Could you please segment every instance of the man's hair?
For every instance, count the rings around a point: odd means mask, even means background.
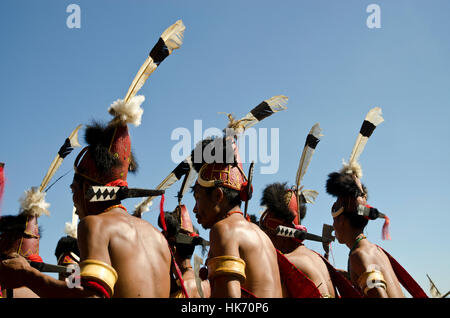
[[[367,219],[363,216],[358,215],[354,213],[345,212],[341,214],[348,219],[350,224],[352,228],[359,229],[363,230],[367,225],[369,220]]]
[[[233,206],[237,206],[241,207],[242,202],[239,191],[225,187],[221,186],[219,186],[215,187],[205,188],[208,194],[210,195],[215,188],[219,188],[223,191],[225,199],[226,199],[230,206],[235,207]]]

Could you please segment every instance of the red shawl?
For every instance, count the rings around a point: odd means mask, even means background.
[[[357,289],[353,285],[343,274],[336,270],[334,266],[329,263],[329,261],[320,254],[316,252],[323,260],[327,267],[333,284],[339,292],[340,297],[345,298],[361,298],[363,297]]]
[[[428,298],[428,297],[421,287],[418,284],[404,268],[388,253],[382,248],[378,246],[386,255],[390,262],[395,274],[400,282],[406,290],[410,293],[413,298]]]
[[[320,292],[313,282],[309,278],[287,259],[285,255],[278,250],[277,249],[278,263],[280,272],[280,276],[282,281],[286,287],[288,291],[290,298],[320,298],[322,297]]]

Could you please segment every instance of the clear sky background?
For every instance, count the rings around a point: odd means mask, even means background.
[[[320,122],[323,134],[303,182],[305,187],[320,192],[315,205],[309,205],[304,223],[311,233],[320,234],[324,223],[332,224],[330,208],[335,199],[324,191],[328,173],[341,169],[342,159],[347,160],[365,115],[372,107],[381,106],[385,120],[375,131],[360,159],[364,174],[362,181],[369,189],[369,202],[391,218],[391,241],[381,241],[382,220],[369,222],[366,233],[371,241],[382,246],[399,261],[429,294],[429,284],[425,274],[431,275],[442,294],[450,290],[450,260],[448,230],[450,222],[450,153],[449,148],[450,126],[450,61],[449,21],[450,1],[361,1],[272,1],[253,0],[204,1],[194,0],[146,1],[142,0],[114,1],[38,1],[6,0],[0,2],[0,63],[1,117],[0,161],[6,162],[5,173],[7,178],[1,214],[18,214],[18,200],[26,189],[39,185],[63,141],[78,124],[88,124],[92,119],[111,120],[106,110],[113,101],[124,97],[134,76],[162,32],[180,18],[186,26],[184,44],[162,63],[140,91],[146,97],[141,127],[130,127],[133,148],[140,165],[139,174],[127,178],[131,187],[155,188],[177,164],[171,160],[171,151],[177,142],[170,137],[175,128],[185,127],[193,134],[194,120],[202,120],[203,128],[227,126],[227,118],[217,112],[229,112],[239,118],[265,99],[282,94],[289,97],[288,109],[265,120],[254,128],[279,128],[279,141],[272,150],[279,151],[279,168],[277,174],[260,174],[261,163],[256,162],[254,180],[254,197],[249,204],[249,211],[259,216],[261,192],[267,184],[278,181],[293,183],[305,138],[314,123]],[[54,249],[59,238],[64,235],[64,224],[71,220],[72,205],[70,188],[73,161],[81,148],[77,148],[63,163],[53,180],[69,172],[47,192],[51,215],[40,217],[39,223],[44,229],[39,252],[46,263],[55,263]],[[348,248],[334,242],[330,259],[337,268],[346,268]],[[369,29],[366,24],[368,4],[379,4],[381,11],[381,28]],[[81,7],[81,28],[68,29],[66,7],[73,3]],[[166,193],[166,211],[175,208],[179,182]],[[144,218],[156,226],[159,198]],[[189,192],[183,200],[191,212],[195,203]],[[140,199],[131,199],[123,202],[131,212]],[[321,243],[307,242],[308,247],[322,253]],[[203,237],[208,238],[208,233],[193,220]],[[84,145],[82,132],[79,141]],[[248,160],[243,167],[248,170]]]

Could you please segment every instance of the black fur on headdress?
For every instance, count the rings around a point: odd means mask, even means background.
[[[167,237],[175,237],[178,233],[180,229],[180,226],[178,222],[174,216],[172,212],[164,212],[165,224],[166,222],[167,230]],[[161,229],[162,227],[161,220],[159,216],[158,218],[158,225]]]
[[[248,214],[249,216],[250,222],[255,223],[253,224],[259,225],[259,220],[258,220],[256,215],[252,214]]]
[[[5,234],[15,234],[19,235],[23,235],[26,229],[26,224],[28,216],[23,213],[16,215],[7,215],[0,218],[0,235]],[[42,226],[38,226],[38,234],[40,238],[42,238],[43,230]]]
[[[23,214],[18,214],[20,215],[10,215],[2,216],[0,219],[0,235],[5,234],[21,234],[25,231],[26,225],[27,216]]]
[[[197,237],[193,237],[191,244],[174,243],[177,248],[177,253],[181,256],[187,258],[191,258],[195,248],[195,246],[200,245],[202,246],[202,253],[203,255],[206,251],[207,242],[199,236]],[[181,227],[179,223],[174,214],[176,212],[164,212],[164,214],[167,230],[166,234],[166,238],[171,241],[176,240],[177,235],[180,235],[180,232]],[[158,217],[158,227],[162,228],[160,217]],[[193,228],[194,232],[198,234],[198,230],[194,227]],[[188,235],[183,233],[182,235]]]
[[[260,203],[273,213],[277,218],[284,220],[287,222],[293,222],[295,215],[290,211],[285,199],[285,196],[289,188],[286,183],[274,183],[269,185],[264,189],[262,197]]]
[[[78,256],[80,256],[79,247],[78,249],[77,239],[74,238],[70,236],[64,236],[58,241],[54,254],[58,260],[63,253],[65,253],[72,252]]]
[[[199,172],[202,166],[206,163],[213,163],[205,161],[204,153],[209,154],[215,158],[216,151],[220,147],[222,151],[221,161],[235,165],[239,164],[238,163],[232,147],[232,143],[231,139],[227,139],[223,137],[209,137],[199,142],[191,153],[191,160],[194,168],[197,173]],[[201,155],[201,158],[197,158],[198,155]]]
[[[331,195],[337,197],[355,197],[362,196],[363,194],[357,185],[351,174],[333,172],[328,175],[328,179],[326,183],[326,191]],[[362,185],[364,191],[367,191],[366,186]]]
[[[85,141],[88,145],[91,151],[91,155],[93,156],[97,169],[101,174],[109,172],[112,168],[120,165],[120,163],[109,151],[110,144],[114,136],[114,132],[117,124],[105,124],[98,121],[94,121],[86,127],[85,134]],[[138,169],[138,164],[132,151],[131,153],[128,171],[135,173]]]

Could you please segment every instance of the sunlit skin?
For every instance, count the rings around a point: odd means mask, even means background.
[[[193,193],[196,203],[193,211],[199,223],[206,229],[210,229],[210,243],[209,258],[226,255],[238,257],[244,260],[246,264],[245,272],[246,278],[242,285],[235,276],[228,275],[218,276],[211,281],[211,297],[241,297],[241,286],[258,297],[282,297],[281,284],[279,275],[276,251],[267,235],[254,224],[247,221],[239,212],[227,216],[228,212],[240,211],[240,206],[231,206],[225,198],[222,189],[216,187],[210,191],[196,183]]]
[[[170,289],[170,268],[171,258],[166,239],[156,228],[146,221],[132,216],[118,206],[104,213],[106,208],[121,202],[89,203],[84,195],[89,183],[84,181],[80,182],[80,178],[74,178],[71,187],[75,207],[80,218],[80,222],[78,226],[78,241],[81,262],[86,259],[94,259],[112,266],[118,272],[118,279],[114,288],[114,297],[145,297],[150,298],[169,297]],[[10,288],[14,288],[26,285],[41,297],[95,297],[102,295],[96,291],[82,288],[69,288],[66,282],[60,281],[31,268],[25,259],[17,255],[10,255],[10,259],[3,261],[0,269],[1,285]],[[7,278],[6,282],[3,277]]]
[[[321,257],[302,244],[291,239],[288,239],[275,235],[274,231],[263,226],[262,228],[272,241],[275,247],[283,253],[289,261],[307,276],[318,288],[321,295],[325,295],[335,297],[334,288],[327,268]],[[289,297],[287,290],[283,289],[283,297]],[[280,225],[291,226],[291,224],[288,224],[280,220]],[[267,217],[275,217],[270,213],[268,213]]]
[[[369,290],[366,297],[373,298],[388,298],[386,297],[400,298],[404,297],[399,282],[385,253],[378,247],[366,238],[361,240],[349,256],[349,275],[352,282],[355,286],[359,288],[357,282],[359,277],[364,273],[374,267],[382,273],[386,282],[387,288],[377,287]],[[357,238],[363,235],[363,229],[359,229],[352,227],[349,220],[343,213],[333,218],[333,226],[338,243],[345,244],[350,250],[353,246]],[[357,198],[340,198],[333,204],[332,211],[336,211],[343,206],[346,210],[355,211],[357,204],[366,204],[366,198],[361,196]]]
[[[192,267],[191,260],[187,258],[182,257],[177,253],[176,246],[173,246],[173,252],[175,256],[175,260],[179,267],[181,272],[184,283],[184,286],[188,294],[189,298],[200,298],[201,296],[199,292],[195,278],[195,273]],[[211,295],[211,291],[210,284],[208,280],[201,280],[201,286],[204,298],[209,298]]]

